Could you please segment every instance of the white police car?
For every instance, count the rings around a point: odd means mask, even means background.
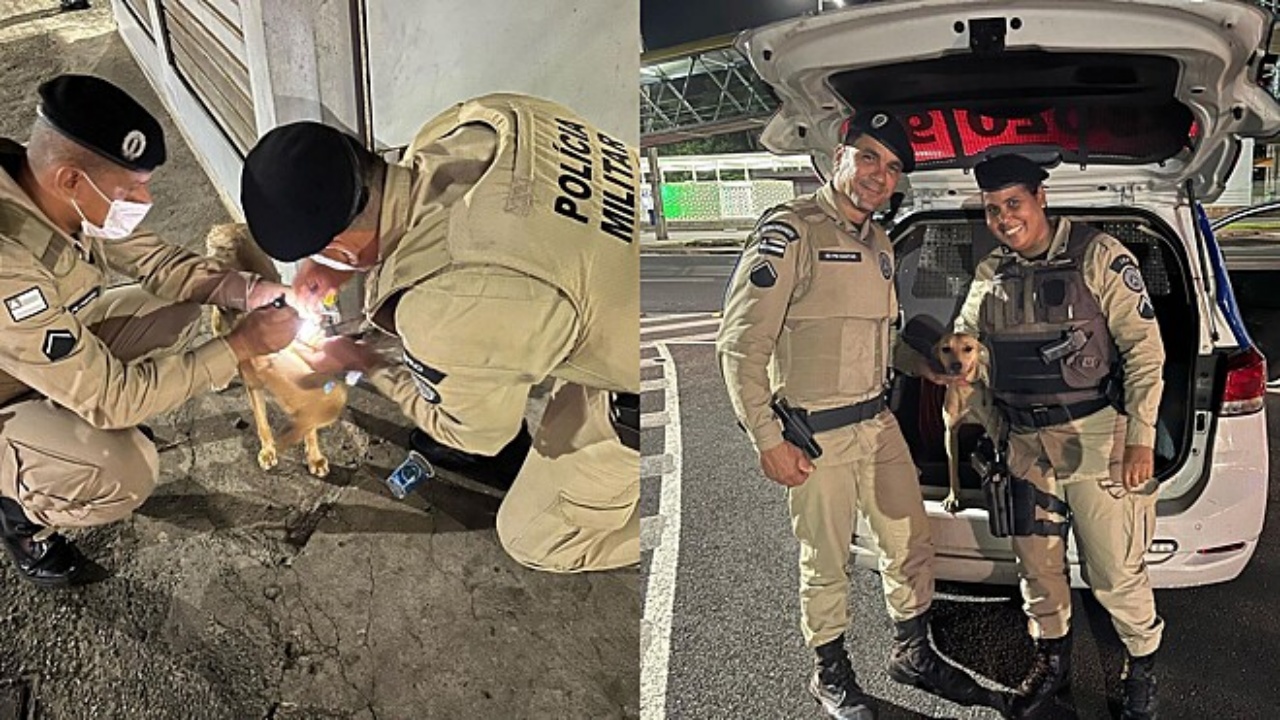
[[[1010,3],[996,0],[917,0],[868,4],[745,32],[737,44],[782,102],[761,139],[777,153],[810,152],[825,173],[841,121],[851,108],[876,107],[894,111],[907,122],[918,159],[903,212],[894,227],[900,295],[909,339],[925,347],[954,318],[977,263],[995,244],[983,221],[977,188],[968,169],[994,146],[1011,146],[1055,165],[1046,184],[1051,212],[1082,219],[1121,239],[1136,255],[1156,309],[1168,356],[1156,451],[1162,488],[1154,541],[1146,559],[1156,587],[1188,586],[1231,580],[1241,572],[1254,552],[1263,525],[1268,473],[1264,360],[1251,341],[1237,309],[1220,252],[1201,206],[1219,195],[1240,151],[1239,137],[1280,133],[1280,107],[1260,84],[1272,20],[1258,7],[1235,2],[1162,0]],[[976,476],[966,471],[965,509],[953,516],[940,508],[946,485],[939,388],[912,378],[898,378],[894,406],[921,471],[936,549],[938,578],[978,582],[1016,582],[1010,541],[989,536]],[[860,565],[874,566],[877,552],[862,522],[854,543]],[[1082,585],[1074,547],[1069,549],[1074,585]]]

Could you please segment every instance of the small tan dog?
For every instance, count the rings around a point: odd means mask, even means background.
[[[961,333],[947,333],[935,346],[934,351],[946,374],[964,380],[946,385],[943,407],[943,420],[945,428],[945,447],[948,460],[949,494],[942,502],[943,510],[952,513],[962,509],[959,493],[959,428],[967,416],[984,423],[989,419],[990,399],[986,387],[988,369],[986,349],[974,336]]]
[[[243,380],[252,410],[261,447],[257,460],[263,469],[271,469],[278,464],[277,443],[269,424],[263,391],[269,394],[292,423],[278,443],[280,447],[288,447],[304,439],[308,471],[316,477],[325,477],[329,471],[329,463],[319,447],[317,430],[335,422],[341,414],[347,400],[347,385],[340,381],[331,384],[328,393],[324,389],[326,379],[314,373],[298,354],[288,348],[278,353],[256,357],[239,364],[239,374]],[[280,277],[272,261],[254,242],[244,224],[225,224],[212,227],[206,239],[207,255],[228,267],[256,273],[266,280],[279,282]],[[215,308],[210,319],[211,330],[216,336],[228,332],[243,313]]]

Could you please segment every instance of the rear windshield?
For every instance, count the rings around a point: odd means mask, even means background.
[[[1114,54],[1081,54],[1020,51],[984,57],[969,54],[835,73],[830,79],[831,87],[854,109],[875,107],[893,112],[907,123],[920,167],[971,167],[987,149],[1004,144],[1058,151],[1065,161],[1076,163],[1143,164],[1165,160],[1193,147],[1197,134],[1191,111],[1175,97],[1179,67],[1173,58]]]

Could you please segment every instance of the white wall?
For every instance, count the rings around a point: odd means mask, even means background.
[[[367,0],[374,140],[381,147],[404,146],[426,119],[461,99],[499,90],[536,94],[568,105],[610,133],[638,145],[639,3],[602,0],[555,0],[486,2],[473,0]],[[351,28],[351,0],[239,0],[258,133],[292,120],[319,120],[354,132],[359,123],[356,99],[358,84]],[[110,0],[120,32],[231,209],[237,216],[241,157],[173,72],[161,44],[148,41],[122,0]],[[159,0],[148,0],[159,19]]]
[[[462,1],[424,0],[370,0],[369,32],[372,39],[373,114],[376,139],[388,146],[406,145],[421,124],[460,99],[495,91],[513,91],[542,96],[565,104],[613,135],[638,146],[639,137],[639,2],[610,0]]]

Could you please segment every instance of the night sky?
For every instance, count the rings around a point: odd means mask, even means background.
[[[641,28],[646,52],[736,32],[816,10],[818,0],[641,0]]]

